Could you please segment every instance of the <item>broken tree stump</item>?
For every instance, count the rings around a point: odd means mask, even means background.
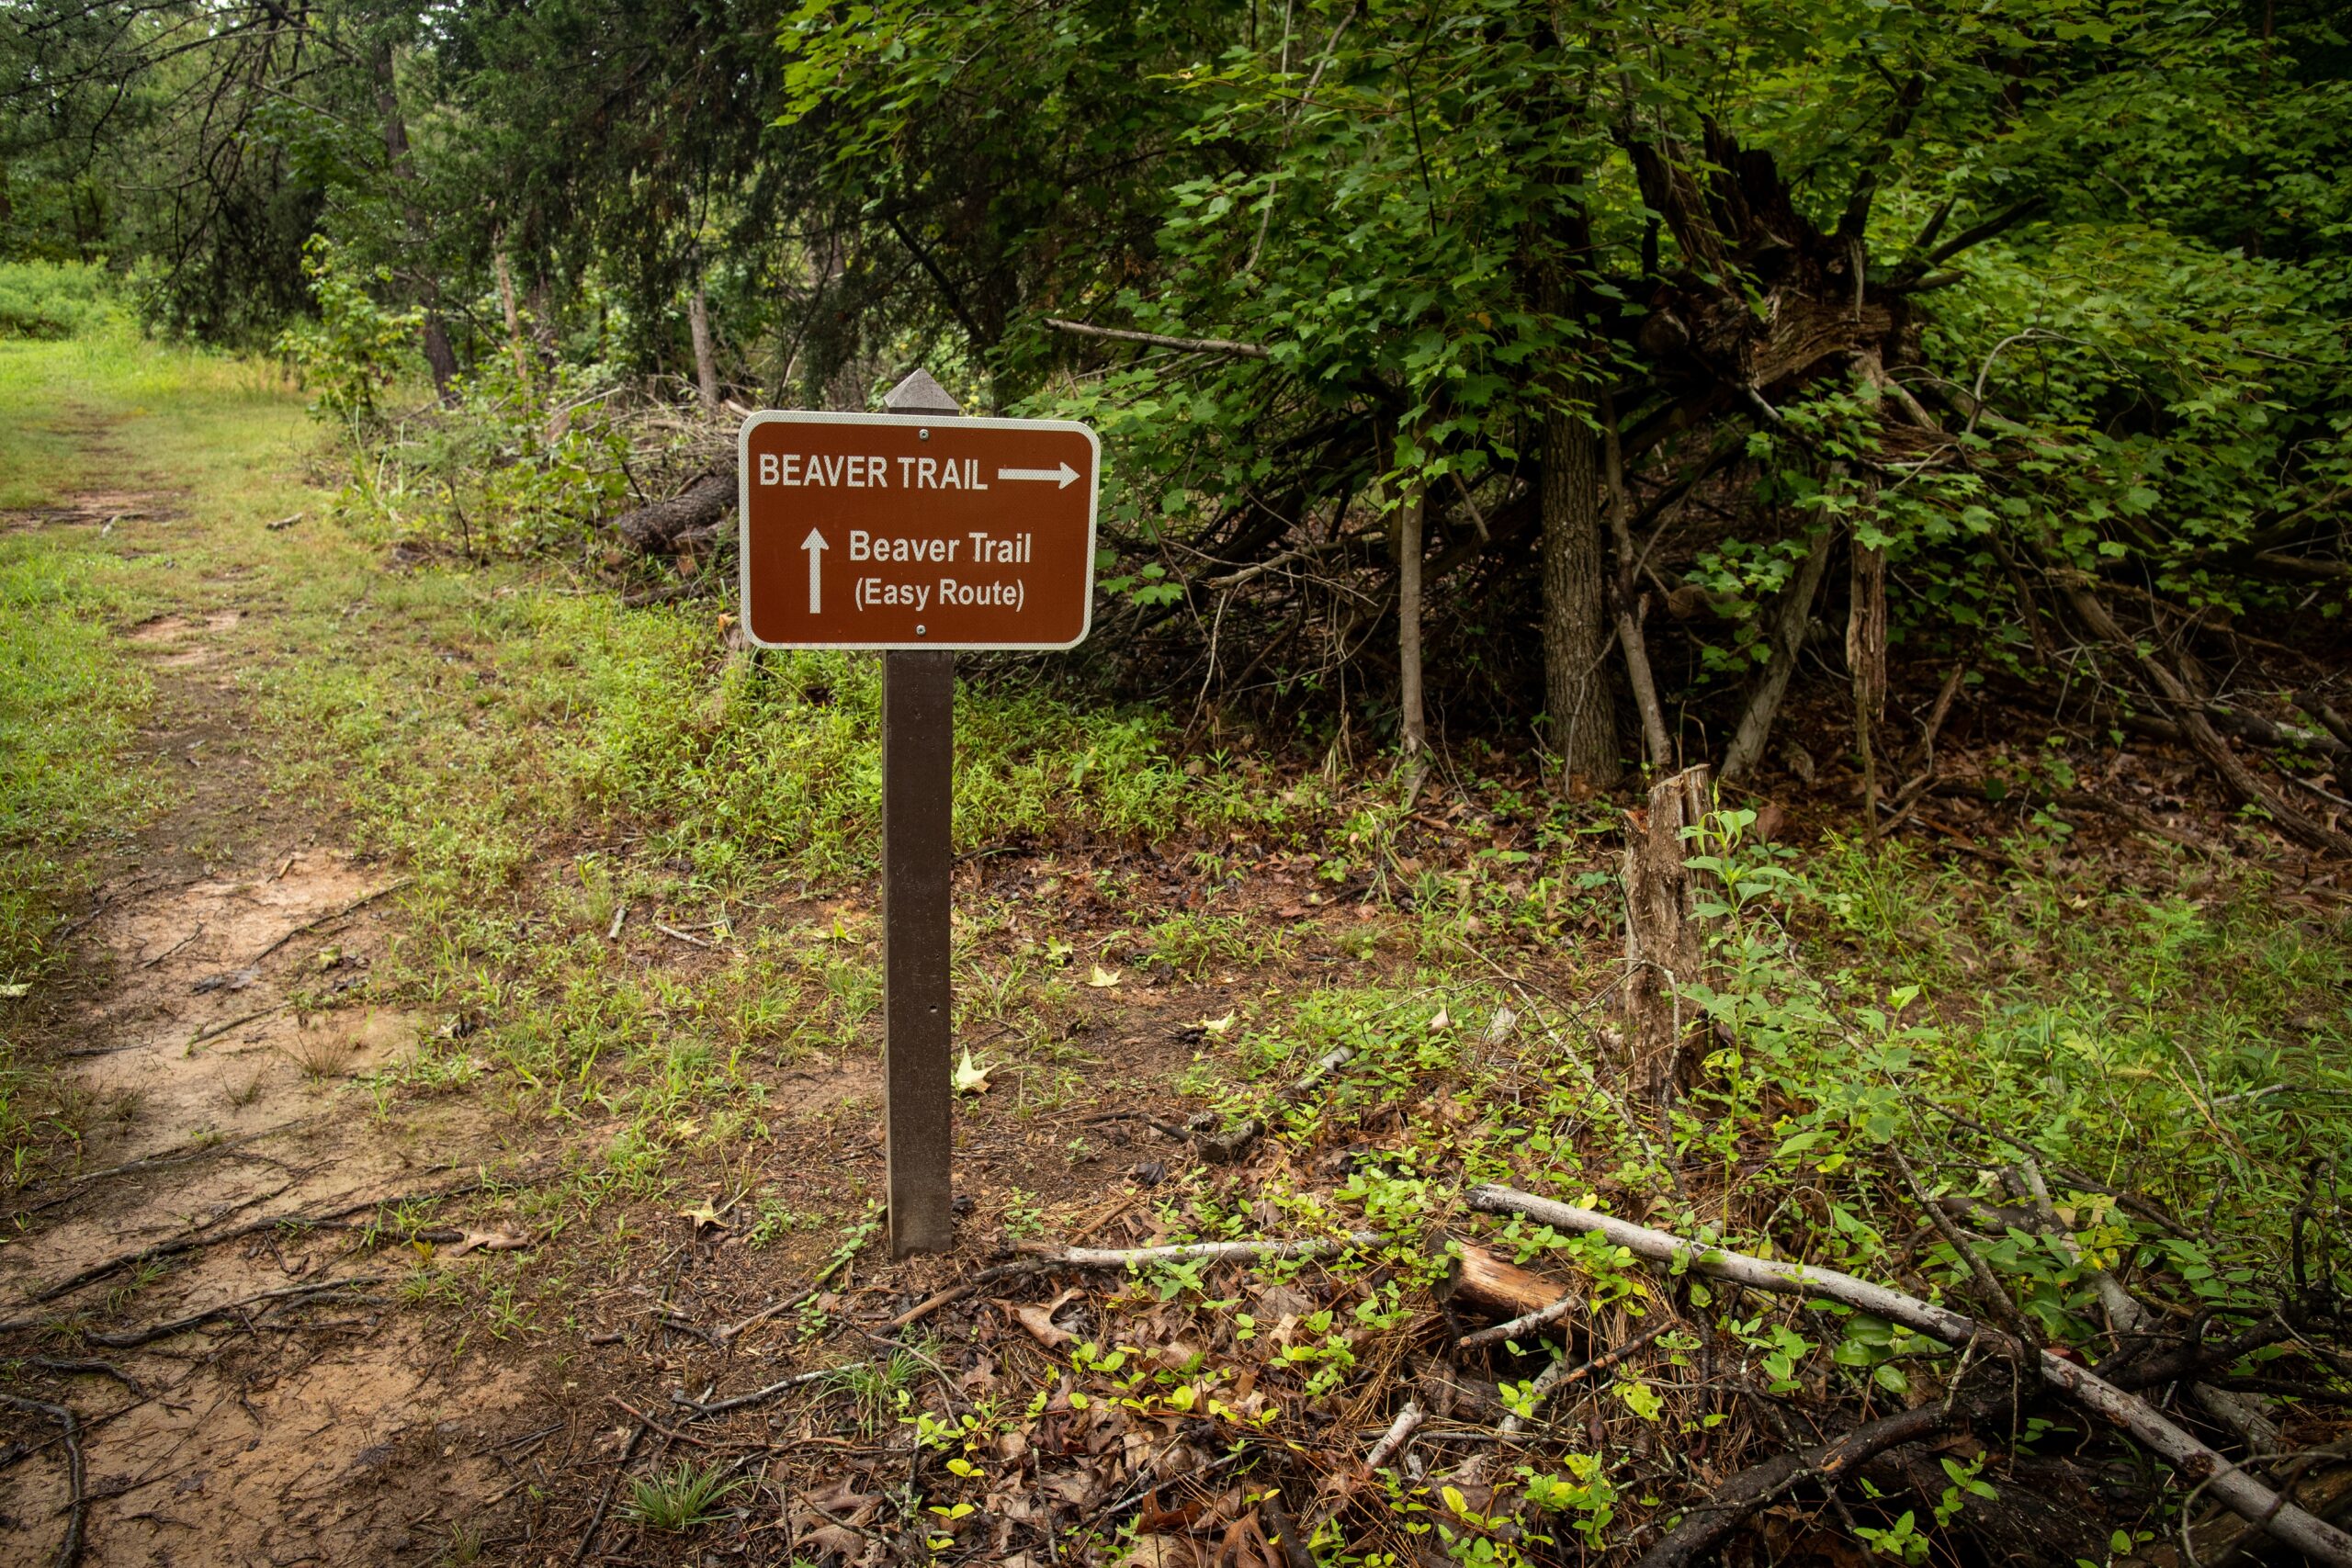
[[[1626,979],[1620,990],[1627,1079],[1645,1101],[1659,1102],[1693,1082],[1704,1055],[1705,1019],[1683,995],[1702,974],[1705,947],[1685,833],[1713,810],[1712,774],[1703,764],[1670,775],[1651,786],[1646,808],[1629,812],[1621,881],[1626,899]]]

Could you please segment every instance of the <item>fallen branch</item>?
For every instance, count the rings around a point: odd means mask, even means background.
[[[102,1375],[119,1382],[137,1398],[143,1400],[151,1396],[146,1388],[131,1375],[111,1363],[101,1359],[41,1357],[32,1357],[28,1364],[44,1370],[61,1373]]]
[[[1826,570],[1835,537],[1835,529],[1825,529],[1814,537],[1808,553],[1779,599],[1770,658],[1750,697],[1724,758],[1719,777],[1726,784],[1742,776],[1761,760],[1770,733],[1803,649],[1808,618]]]
[[[731,460],[723,470],[703,476],[675,497],[649,504],[615,517],[610,525],[628,545],[642,554],[668,553],[684,541],[684,536],[715,527],[738,502],[737,472]]]
[[[1046,318],[1042,324],[1052,330],[1070,334],[1193,352],[1211,353],[1262,360],[1270,356],[1263,346],[1226,339],[1184,337],[1099,326],[1057,318]]]
[[[1581,1298],[1570,1293],[1545,1306],[1507,1322],[1462,1337],[1456,1343],[1456,1349],[1463,1351],[1480,1349],[1518,1338],[1551,1325],[1582,1307]]]
[[[1598,1234],[1638,1257],[1659,1263],[1683,1262],[1699,1272],[1758,1291],[1830,1299],[1957,1347],[2008,1337],[1958,1313],[1842,1272],[1804,1264],[1775,1262],[1698,1245],[1671,1235],[1589,1210],[1495,1186],[1480,1186],[1469,1193],[1470,1207],[1490,1213],[1516,1213],[1565,1232]],[[2041,1374],[2058,1392],[2152,1450],[2238,1515],[2261,1525],[2271,1536],[2332,1568],[2352,1568],[2352,1536],[2301,1510],[2132,1395],[2107,1382],[2077,1364],[2045,1349],[2038,1351]]]
[[[1932,1403],[1866,1424],[1832,1441],[1810,1449],[1786,1452],[1732,1476],[1710,1501],[1688,1511],[1679,1524],[1644,1555],[1636,1568],[1682,1568],[1713,1560],[1715,1552],[1750,1517],[1808,1479],[1831,1488],[1858,1466],[1890,1450],[1936,1435],[1955,1423],[1954,1415],[1939,1403]]]
[[[1241,1122],[1230,1132],[1213,1137],[1204,1132],[1195,1139],[1203,1156],[1216,1163],[1233,1163],[1265,1132],[1264,1119],[1254,1116]],[[1352,1058],[1352,1049],[1341,1046],[1327,1054],[1285,1090],[1278,1104],[1294,1104],[1305,1099],[1321,1080]]]
[[[2059,1217],[2037,1163],[2027,1156],[2019,1168],[2030,1195],[2039,1229],[2077,1268],[2086,1269],[2113,1327],[2126,1334],[2142,1334],[2148,1328],[2150,1314],[2120,1284],[2108,1269],[2089,1265],[2071,1231]],[[2199,1382],[2187,1384],[2190,1397],[2206,1412],[2235,1432],[2252,1455],[2265,1455],[2279,1451],[2281,1432],[2260,1400]]]
[[[2196,697],[2180,675],[2138,640],[2127,636],[2112,618],[2084,573],[2051,570],[2082,622],[2094,635],[2136,660],[2151,692],[2178,727],[2187,744],[2209,765],[2235,801],[2262,807],[2284,835],[2307,848],[2339,856],[2352,856],[2352,834],[2305,815],[2266,788],[2222,739],[2207,716],[2204,704]]]
[[[669,1440],[684,1443],[695,1448],[708,1450],[711,1445],[696,1438],[661,1424],[649,1414],[639,1410],[616,1395],[606,1395],[606,1404],[637,1420]]]
[[[641,1417],[634,1428],[589,1520],[581,1540],[571,1561],[573,1568],[578,1568],[591,1554],[619,1483],[633,1461],[638,1450],[650,1427],[650,1423]]]
[[[217,1156],[257,1141],[305,1129],[321,1120],[316,1116],[264,1129],[232,1139],[222,1140],[164,1155],[148,1156],[93,1171],[80,1173],[62,1179],[69,1189],[19,1212],[24,1214],[39,1213],[74,1198],[74,1190],[83,1184]]]
[[[1661,1337],[1674,1323],[1669,1317],[1610,1350],[1570,1370],[1565,1358],[1555,1359],[1530,1387],[1523,1402],[1531,1414],[1525,1417],[1515,1412],[1506,1417],[1500,1427],[1505,1437],[1518,1436],[1547,1400],[1564,1389],[1613,1369]]]
[[[1483,1247],[1457,1243],[1458,1255],[1448,1297],[1449,1301],[1466,1303],[1490,1317],[1516,1320],[1559,1307],[1565,1300],[1573,1306],[1575,1292],[1560,1281],[1535,1274],[1498,1257]]]
[[[973,1295],[986,1285],[1006,1279],[1042,1272],[1053,1266],[1051,1258],[1035,1258],[988,1269],[964,1281],[938,1292],[890,1320],[886,1327],[893,1330],[904,1327],[947,1305]]]
[[[190,1037],[185,1051],[192,1052],[196,1046],[224,1034],[239,1026],[285,1011],[288,1004],[280,1003],[261,1009],[215,1025],[208,1026]]]
[[[83,1544],[87,1502],[85,1461],[80,1443],[81,1425],[74,1412],[66,1405],[0,1393],[0,1402],[13,1408],[44,1416],[61,1425],[66,1456],[69,1490],[67,1531],[53,1560],[56,1568],[71,1568],[79,1562]]]
[[[714,1402],[697,1402],[686,1399],[681,1392],[671,1394],[672,1404],[690,1412],[689,1419],[698,1420],[729,1411],[763,1404],[790,1391],[819,1382],[865,1364],[853,1361],[842,1366],[798,1373],[742,1394]]]

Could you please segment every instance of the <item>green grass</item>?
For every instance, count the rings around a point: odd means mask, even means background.
[[[77,541],[52,541],[17,534],[0,536],[0,984],[36,982],[57,958],[52,938],[59,900],[79,883],[81,856],[94,837],[132,824],[152,803],[153,781],[148,771],[122,766],[121,757],[149,701],[149,682],[113,635],[108,623],[122,618],[141,596],[122,561]]]
[[[624,1518],[650,1529],[673,1533],[683,1532],[724,1517],[724,1502],[746,1484],[741,1478],[728,1479],[721,1465],[700,1467],[683,1460],[668,1471],[655,1476],[630,1478],[628,1495],[622,1500],[620,1511]]]

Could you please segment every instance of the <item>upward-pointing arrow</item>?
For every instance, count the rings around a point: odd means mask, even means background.
[[[825,539],[813,526],[799,547],[808,553],[808,614],[813,616],[821,615],[820,567],[822,552],[829,547]]]
[[[1064,461],[1053,468],[1001,468],[997,469],[998,480],[1029,480],[1056,482],[1058,488],[1066,488],[1080,477],[1079,471]]]

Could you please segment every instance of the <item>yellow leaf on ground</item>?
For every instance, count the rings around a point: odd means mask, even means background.
[[[1224,1017],[1216,1019],[1204,1019],[1201,1021],[1200,1027],[1208,1033],[1221,1035],[1228,1031],[1236,1021],[1237,1013],[1229,1010]]]
[[[1121,982],[1122,971],[1109,970],[1098,964],[1091,967],[1087,982],[1091,987],[1104,988],[1117,986]]]
[[[989,1089],[989,1077],[991,1068],[976,1064],[967,1046],[964,1052],[960,1062],[954,1071],[952,1083],[955,1092],[978,1094]]]

